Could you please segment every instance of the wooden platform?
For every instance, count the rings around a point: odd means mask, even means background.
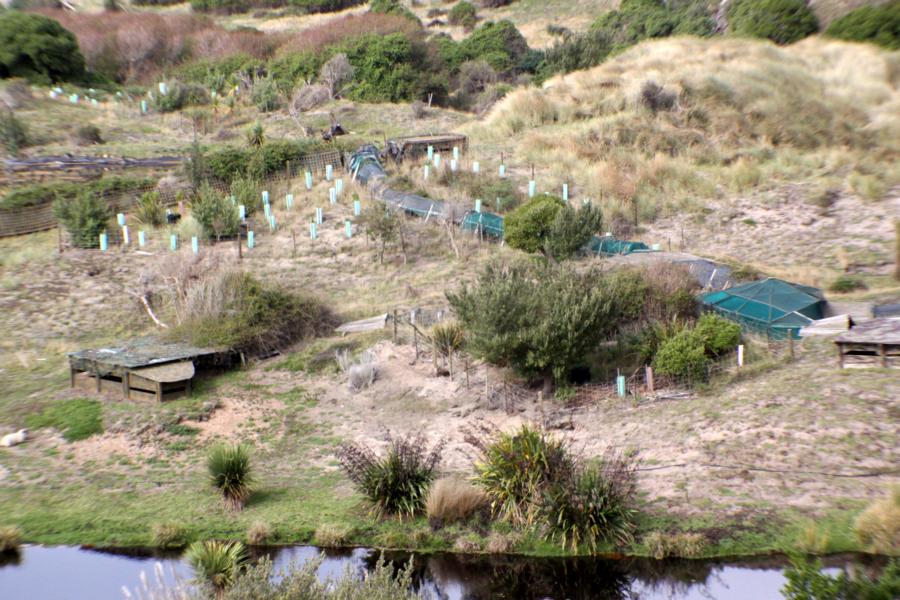
[[[122,346],[78,351],[69,354],[71,386],[100,394],[117,395],[124,399],[165,401],[191,394],[192,381],[198,371],[220,370],[231,367],[238,359],[234,352],[229,350],[198,348],[183,344],[163,342],[155,338],[138,338]]]
[[[900,367],[900,319],[896,318],[872,319],[855,326],[845,333],[839,335],[834,340],[838,350],[839,364],[841,368],[866,367]]]

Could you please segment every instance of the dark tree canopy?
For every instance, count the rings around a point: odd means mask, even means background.
[[[80,78],[84,74],[85,62],[74,35],[63,27],[56,21],[40,15],[13,11],[6,11],[0,15],[0,74],[4,77],[21,77],[46,82],[66,81]]]

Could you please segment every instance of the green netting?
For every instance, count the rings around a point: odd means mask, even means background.
[[[617,255],[626,255],[635,252],[650,251],[650,249],[645,243],[615,239],[610,236],[599,237],[593,236],[589,245],[590,250],[595,254],[608,256]]]
[[[789,335],[797,336],[800,328],[823,316],[822,310],[824,302],[821,292],[815,288],[786,282],[777,279],[769,278],[701,296],[701,302],[708,308],[740,324],[746,328],[778,338],[783,338]]]
[[[467,231],[477,231],[481,230],[484,234],[497,239],[502,239],[504,234],[504,222],[503,217],[495,214],[482,212],[468,211],[464,217],[460,225],[462,230]]]

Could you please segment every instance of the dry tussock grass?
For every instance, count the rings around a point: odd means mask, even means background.
[[[453,477],[447,477],[435,481],[430,488],[426,501],[426,510],[430,521],[442,524],[465,521],[487,505],[488,498],[482,490],[463,480]]]
[[[861,544],[876,553],[892,555],[900,555],[900,486],[895,486],[887,497],[874,502],[863,512],[858,517],[855,524],[855,532]]]
[[[862,45],[812,39],[785,48],[752,40],[671,38],[639,45],[597,67],[551,79],[541,88],[519,89],[496,104],[484,122],[468,128],[475,138],[502,143],[513,137],[518,161],[553,165],[552,171],[585,187],[584,195],[600,196],[608,216],[625,211],[639,197],[646,219],[661,210],[677,210],[691,204],[695,198],[712,198],[727,190],[742,192],[768,183],[771,177],[821,177],[824,167],[850,191],[876,201],[900,180],[900,173],[891,159],[900,149],[900,54]],[[650,80],[677,97],[671,110],[653,110],[641,102],[641,88]]]

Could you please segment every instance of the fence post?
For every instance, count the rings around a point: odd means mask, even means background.
[[[540,420],[540,424],[542,431],[545,427],[544,403],[543,391],[537,391],[538,399],[539,410]]]
[[[616,380],[617,386],[617,393],[619,397],[625,397],[625,376],[621,375],[618,375]]]
[[[393,342],[396,346],[398,339],[398,322],[397,324],[398,312],[396,308],[393,311]]]
[[[469,389],[469,363],[467,354],[464,358],[465,373],[466,383],[466,388]]]
[[[651,366],[646,366],[645,370],[646,388],[649,393],[653,393],[655,390],[655,386],[653,370]]]
[[[740,344],[737,348],[737,364],[739,368],[742,368],[744,364],[744,345]]]

